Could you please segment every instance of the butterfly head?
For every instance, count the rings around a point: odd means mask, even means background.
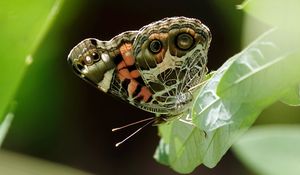
[[[104,44],[98,40],[93,38],[89,38],[84,40],[74,47],[71,51],[68,56],[68,62],[72,67],[74,72],[83,79],[88,82],[102,90],[106,92],[108,90],[110,82],[106,83],[107,79],[111,78],[111,72],[115,66],[113,62],[108,53],[100,49],[99,45]]]

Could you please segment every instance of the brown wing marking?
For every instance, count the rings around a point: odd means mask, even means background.
[[[135,64],[135,59],[132,53],[132,44],[130,43],[126,43],[122,45],[121,45],[119,50],[121,55],[123,59],[117,66],[117,75],[121,82],[125,81],[130,83],[121,83],[126,85],[125,86],[124,88],[128,91],[129,97],[131,97],[138,101],[141,100],[144,102],[149,102],[152,98],[152,93],[149,89],[149,88],[139,82],[138,79],[140,78],[140,74],[138,70],[136,69]]]

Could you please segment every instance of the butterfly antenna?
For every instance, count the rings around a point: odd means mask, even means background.
[[[131,126],[144,122],[151,120],[154,120],[154,117],[149,117],[151,118],[147,118],[136,122],[131,123],[121,127],[115,128],[112,129],[112,132],[114,132],[128,127]]]
[[[151,120],[148,122],[144,125],[131,134],[123,140],[115,144],[115,147],[117,147],[133,136],[145,127],[150,124],[154,122],[155,121],[155,117],[150,118],[146,119],[130,124],[123,127],[120,127],[120,129],[130,126],[134,124],[136,124],[144,121]],[[117,127],[116,129],[118,129]]]

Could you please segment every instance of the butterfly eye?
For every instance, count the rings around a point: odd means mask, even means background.
[[[179,34],[176,39],[176,44],[179,49],[186,50],[190,49],[193,45],[194,44],[194,40],[192,36],[188,34],[184,33],[180,34]]]
[[[152,53],[156,53],[160,52],[161,48],[162,48],[162,44],[161,41],[157,40],[152,40],[154,41],[151,41],[149,45],[149,49]]]
[[[95,61],[98,61],[99,59],[100,58],[98,53],[94,52],[93,52],[91,56],[93,57],[91,58]]]
[[[83,60],[86,66],[87,65],[92,65],[93,63],[93,58],[91,56],[87,55],[88,56],[85,56]]]

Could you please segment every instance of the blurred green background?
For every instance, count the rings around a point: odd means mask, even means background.
[[[213,39],[209,53],[209,70],[215,70],[219,67],[230,57],[241,50],[243,43],[250,41],[268,27],[252,18],[248,18],[258,27],[248,38],[242,38],[243,27],[245,14],[235,7],[243,1],[226,0],[195,0],[187,1],[169,0],[165,1],[155,0],[150,1],[142,0],[122,1],[100,0],[70,0],[60,1],[48,0],[43,3],[45,8],[59,2],[56,7],[47,13],[45,19],[49,19],[49,14],[58,12],[47,24],[45,28],[41,27],[42,32],[33,30],[34,26],[28,24],[44,25],[45,21],[32,18],[21,27],[7,24],[5,22],[14,24],[13,10],[9,13],[0,13],[0,25],[5,26],[0,28],[0,52],[3,57],[0,61],[3,72],[0,75],[0,79],[7,79],[0,86],[0,95],[5,95],[8,88],[12,91],[9,102],[1,103],[6,112],[9,111],[9,104],[14,101],[17,105],[14,112],[15,116],[11,126],[2,146],[2,151],[12,151],[72,167],[93,174],[131,174],[160,174],[169,175],[176,174],[171,169],[155,162],[152,157],[159,140],[156,127],[148,127],[138,134],[134,138],[117,148],[113,145],[118,141],[129,135],[135,128],[116,133],[111,133],[111,129],[134,121],[153,116],[130,105],[117,100],[99,91],[75,76],[66,61],[68,53],[77,43],[86,38],[93,37],[103,40],[107,40],[124,31],[131,30],[136,30],[149,23],[166,17],[177,16],[185,16],[198,18],[209,27],[213,35]],[[276,103],[264,111],[258,119],[257,124],[284,123],[295,123],[299,121],[300,108],[286,106],[280,103]],[[223,174],[240,175],[255,174],[247,168],[229,151],[214,169],[210,169],[200,166],[192,174]],[[7,3],[1,1],[0,9],[10,8],[19,11],[25,10],[24,14],[34,17],[41,16],[45,10],[34,6],[37,1],[32,0],[27,2],[19,1]],[[28,54],[32,54],[33,62],[28,66],[22,65]],[[24,61],[15,62],[21,65],[10,67],[18,56]],[[0,163],[10,159],[0,153]],[[9,39],[23,40],[19,43],[6,43]],[[26,159],[14,159],[19,161],[16,165],[25,163]],[[10,82],[14,83],[15,91],[8,87]],[[0,165],[0,175],[6,168]],[[27,35],[33,36],[33,40],[26,40]],[[34,169],[36,165],[32,164],[27,166]],[[16,53],[21,53],[15,57],[9,57]],[[16,75],[13,70],[19,71]]]

